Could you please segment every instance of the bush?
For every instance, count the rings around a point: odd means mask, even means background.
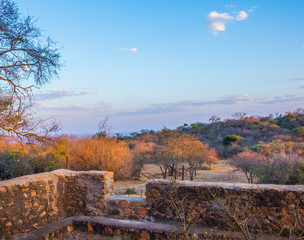
[[[93,138],[82,138],[73,140],[70,145],[70,163],[71,169],[79,171],[90,170],[113,171],[115,180],[130,178],[132,174],[133,163],[132,158],[132,154],[128,147],[127,143],[120,141],[119,142],[113,138],[91,139]]]
[[[42,155],[41,152],[37,153],[37,152],[22,150],[15,150],[10,152],[4,152],[0,154],[0,179],[9,179],[26,175],[37,173],[50,171],[58,169],[58,163],[56,157],[50,153]]]
[[[125,192],[125,193],[129,195],[136,194],[137,194],[137,192],[135,188],[134,187],[132,188],[127,188]]]
[[[303,159],[296,155],[289,154],[279,154],[268,157],[267,161],[259,168],[256,175],[259,183],[272,184],[295,184],[303,182],[303,169],[304,163]]]

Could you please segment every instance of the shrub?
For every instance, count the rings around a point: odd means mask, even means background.
[[[76,139],[71,142],[70,147],[70,161],[71,169],[79,171],[88,170],[114,171],[114,179],[121,179],[130,178],[132,174],[133,163],[132,160],[132,154],[128,147],[127,143],[120,141],[119,142],[115,139],[106,137],[106,138],[97,139],[87,138]]]
[[[9,179],[21,176],[26,175],[43,172],[51,171],[57,169],[59,165],[57,160],[55,156],[51,153],[43,154],[41,148],[38,153],[36,149],[35,151],[20,150],[16,150],[9,152],[4,152],[0,154],[0,179]]]
[[[256,175],[259,183],[276,184],[294,184],[299,183],[304,180],[302,179],[303,175],[303,163],[304,165],[303,159],[296,155],[290,154],[279,154],[268,157],[267,161],[259,168]]]
[[[129,195],[136,194],[137,194],[137,192],[135,188],[134,187],[132,188],[127,188],[125,192],[125,193]]]

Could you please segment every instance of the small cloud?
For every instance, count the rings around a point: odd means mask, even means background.
[[[47,90],[41,93],[36,94],[35,96],[36,100],[40,101],[43,100],[47,100],[60,99],[66,97],[76,96],[89,95],[101,95],[104,93],[97,91],[92,91],[88,89],[84,91],[73,91],[62,89],[47,89]]]
[[[230,21],[234,20],[235,18],[227,13],[219,13],[215,11],[212,12],[208,14],[207,25],[212,32],[213,30],[213,33],[217,33],[219,31],[224,31],[226,30],[226,26],[225,25]]]
[[[133,52],[133,53],[138,52],[138,49],[136,48],[117,48],[119,49],[115,49],[115,51],[120,51]]]
[[[37,106],[41,108],[48,109],[57,109],[58,107],[50,105],[46,103],[36,103]]]
[[[304,80],[304,76],[300,76],[300,77],[290,79],[290,81],[299,81]]]
[[[195,106],[210,105],[216,105],[221,104],[225,105],[242,104],[242,103],[250,101],[251,97],[247,94],[238,94],[234,95],[228,95],[224,96],[217,100],[213,101],[201,102],[194,103],[191,105]]]
[[[237,6],[233,4],[228,4],[224,7],[227,8],[235,8]]]
[[[130,49],[126,49],[127,52],[138,52],[138,49],[136,48],[132,48]]]
[[[210,12],[208,16],[206,26],[214,33],[212,34],[216,34],[221,31],[225,31],[226,29],[226,24],[235,20],[240,21],[242,21],[248,18],[248,13],[244,11],[234,12],[232,13],[236,16],[234,16],[228,13],[219,13],[215,11],[211,12]]]
[[[249,13],[250,11],[250,13],[254,11],[257,7],[256,6],[252,6],[251,9],[248,10]]]
[[[102,92],[94,91],[83,91],[78,94],[80,95],[103,95],[103,93]]]
[[[74,112],[79,112],[79,111],[96,114],[97,113],[101,113],[108,112],[112,111],[112,105],[113,105],[111,101],[104,101],[93,105],[86,105],[74,104],[67,106],[53,106],[46,103],[36,103],[40,110],[55,110],[58,112],[67,112],[65,113]]]
[[[283,97],[279,96],[274,97],[272,98],[274,99],[270,100],[254,101],[257,103],[264,104],[274,104],[291,103],[297,103],[302,102],[304,101],[304,97],[300,96],[297,96],[293,94],[289,95],[287,95]]]
[[[241,21],[247,19],[248,18],[248,14],[244,11],[239,11],[238,15],[236,17],[237,21]]]
[[[299,85],[299,89],[304,89],[304,85],[300,86]]]

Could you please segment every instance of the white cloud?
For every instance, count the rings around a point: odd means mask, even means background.
[[[234,20],[234,17],[230,15],[227,13],[219,13],[215,11],[214,11],[210,13],[209,13],[207,22],[207,26],[215,33],[219,31],[224,31],[226,30],[226,26],[225,25],[230,21]]]
[[[248,18],[248,13],[244,11],[240,11],[237,13],[234,12],[235,16],[232,15],[228,13],[219,13],[215,11],[211,12],[210,12],[207,19],[207,23],[206,23],[208,27],[213,33],[214,34],[216,34],[221,31],[225,31],[226,29],[226,24],[235,20],[240,21],[244,20]]]
[[[115,51],[120,51],[133,52],[133,53],[138,52],[138,49],[136,48],[117,48],[119,49],[115,49]]]
[[[248,18],[248,14],[244,11],[239,11],[238,15],[236,17],[237,20],[240,21],[244,20]]]
[[[126,49],[127,52],[137,52],[139,50],[136,48],[132,48],[130,49]]]

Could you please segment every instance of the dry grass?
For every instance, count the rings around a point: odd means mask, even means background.
[[[212,166],[211,170],[198,170],[193,182],[219,182],[240,183],[248,183],[244,173],[237,171],[233,166],[229,165],[226,160],[222,160],[216,165]],[[138,194],[131,196],[141,197],[141,194],[144,198],[145,190],[145,182],[149,180],[157,178],[161,178],[160,170],[158,166],[154,164],[145,164],[141,172],[141,176],[140,180],[136,181],[119,181],[114,183],[115,194],[124,195],[125,190],[128,188],[135,188]],[[186,181],[190,181],[189,174],[186,173],[185,178]],[[177,176],[177,180],[181,180],[181,176]]]

